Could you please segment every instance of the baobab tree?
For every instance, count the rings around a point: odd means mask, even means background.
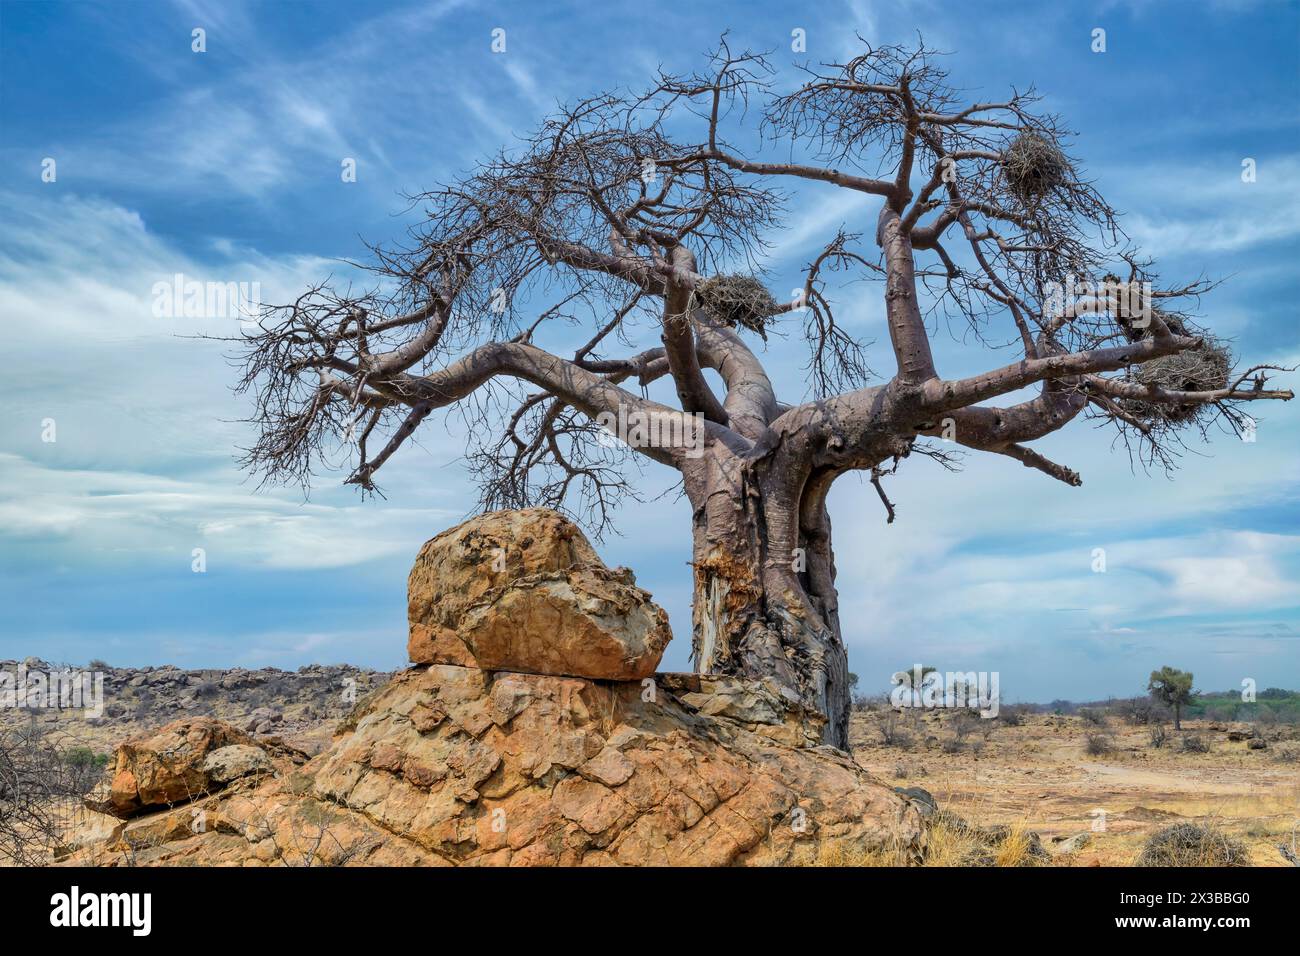
[[[642,94],[602,94],[560,110],[528,138],[457,182],[410,197],[419,221],[398,245],[370,247],[373,287],[339,289],[325,279],[289,304],[268,308],[244,342],[241,387],[253,393],[259,434],[245,465],[263,479],[308,482],[319,464],[343,452],[354,457],[347,481],[373,492],[376,474],[436,409],[461,410],[483,509],[546,505],[566,510],[600,533],[619,499],[637,492],[626,466],[641,457],[676,471],[693,511],[693,661],[697,671],[773,680],[835,746],[846,747],[850,680],[838,613],[827,492],[841,474],[867,472],[891,522],[895,513],[883,483],[910,456],[925,455],[951,467],[959,447],[1003,455],[1068,485],[1081,484],[1076,470],[1045,457],[1030,444],[1082,416],[1104,418],[1144,463],[1172,467],[1184,429],[1252,427],[1240,404],[1293,395],[1264,387],[1271,365],[1234,370],[1227,348],[1180,310],[1211,288],[1205,280],[1167,287],[1124,235],[1112,209],[1069,156],[1066,131],[1055,116],[1037,113],[1032,90],[989,102],[964,102],[925,45],[869,47],[847,63],[804,67],[797,89],[778,89],[776,71],[762,54],[732,52],[724,38],[700,73],[658,76]],[[809,264],[798,292],[780,303],[760,280],[765,247],[782,226],[786,187],[802,179],[808,188],[867,194],[880,206],[874,221],[837,231]],[[866,365],[867,345],[836,317],[831,273],[855,280],[854,295],[882,295],[893,365],[879,376]],[[935,365],[930,335],[957,319],[978,348],[1013,348],[1015,359],[973,376],[946,378]],[[801,401],[782,401],[759,359],[769,331],[807,343],[808,388]],[[672,439],[609,441],[602,425],[639,416],[681,426],[650,432]],[[676,401],[654,401],[649,386],[669,379]]]

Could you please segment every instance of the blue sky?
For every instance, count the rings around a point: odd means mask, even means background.
[[[210,666],[351,662],[391,668],[405,660],[405,575],[420,543],[473,509],[459,420],[436,420],[381,473],[388,500],[364,501],[324,473],[306,503],[294,489],[256,491],[235,468],[236,448],[250,440],[220,347],[188,336],[232,331],[232,320],[156,319],[150,310],[152,284],[171,275],[262,283],[263,299],[281,301],[364,253],[363,240],[395,240],[409,221],[400,195],[454,177],[531,126],[558,101],[647,82],[655,69],[692,70],[727,28],[733,46],[773,50],[780,83],[796,83],[795,62],[852,56],[858,34],[876,43],[924,39],[947,52],[954,81],[979,96],[1033,84],[1078,133],[1073,151],[1168,279],[1225,278],[1201,305],[1202,320],[1253,361],[1299,364],[1297,256],[1300,224],[1300,7],[1290,2],[833,3],[545,4],[266,2],[0,2],[0,318],[11,353],[0,394],[0,656]],[[1194,670],[1201,688],[1300,686],[1300,406],[1269,404],[1252,445],[1223,437],[1190,453],[1175,480],[1134,470],[1108,434],[1081,422],[1040,444],[1045,453],[1082,471],[1085,486],[1073,490],[1004,458],[969,456],[961,475],[909,460],[889,488],[900,518],[888,527],[870,485],[847,477],[832,494],[842,612],[852,665],[867,689],[884,689],[890,672],[919,660],[951,670],[997,670],[1010,699],[1083,698],[1135,692],[1151,669],[1166,663]],[[625,509],[603,556],[630,566],[667,609],[677,634],[663,667],[686,669],[689,640],[689,508],[673,497]],[[771,288],[784,291],[839,225],[871,233],[875,201],[813,185],[793,189],[767,265]],[[872,367],[890,367],[879,296],[870,284],[839,289],[840,316],[875,345]],[[1010,360],[938,329],[935,357],[954,377]],[[765,357],[786,401],[803,398],[802,357],[777,339]],[[652,465],[643,482],[649,498],[669,483]],[[807,31],[807,57],[788,52],[793,28]],[[341,158],[357,159],[357,182],[340,181]],[[193,28],[207,30],[207,53],[190,51]],[[191,573],[194,547],[207,550],[207,573]],[[507,52],[491,53],[491,30],[506,29]],[[1107,573],[1090,571],[1096,547],[1107,549]],[[1256,160],[1257,181],[1241,182],[1241,161]],[[41,181],[44,158],[57,160],[57,181]],[[1090,51],[1096,27],[1106,29],[1106,53]],[[56,421],[57,441],[42,442],[43,420]]]

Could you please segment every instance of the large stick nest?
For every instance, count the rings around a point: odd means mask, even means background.
[[[1069,162],[1059,147],[1049,139],[1039,134],[1026,131],[1018,134],[1010,141],[1003,153],[1002,160],[1003,172],[1011,189],[1023,199],[1030,200],[1041,196],[1068,181],[1071,170]]]
[[[1230,351],[1218,341],[1206,339],[1201,348],[1153,359],[1137,367],[1131,374],[1131,380],[1140,385],[1178,391],[1209,391],[1226,388],[1233,362]],[[1193,420],[1207,406],[1200,403],[1174,404],[1128,400],[1123,403],[1127,410],[1144,421],[1180,424]]]
[[[695,287],[694,294],[697,303],[712,317],[732,327],[741,326],[757,333],[766,341],[766,329],[775,322],[775,313],[781,308],[763,284],[752,276],[742,275],[718,275],[706,279]]]

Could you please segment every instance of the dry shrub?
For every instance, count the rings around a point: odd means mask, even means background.
[[[1089,708],[1080,708],[1079,715],[1085,724],[1098,727],[1105,727],[1108,722],[1105,712],[1097,709]]]
[[[1149,838],[1133,864],[1137,866],[1228,866],[1250,866],[1249,853],[1244,845],[1228,836],[1215,825],[1184,822],[1160,830]]]
[[[696,286],[694,294],[700,306],[713,317],[733,327],[739,325],[757,333],[766,340],[766,329],[774,322],[774,315],[780,307],[765,286],[758,280],[750,276],[740,275],[719,275],[708,278]]]
[[[981,720],[967,710],[963,709],[954,713],[949,720],[949,725],[958,741],[962,739],[980,726]]]
[[[1109,734],[1096,732],[1086,734],[1085,743],[1085,749],[1087,754],[1093,756],[1100,756],[1110,753],[1112,749],[1112,740]]]
[[[894,746],[907,749],[912,743],[911,735],[903,728],[901,720],[897,712],[891,711],[882,715],[877,725],[883,744],[888,747]]]

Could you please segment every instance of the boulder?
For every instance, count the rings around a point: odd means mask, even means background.
[[[474,518],[433,538],[423,546],[408,579],[409,659],[418,664],[452,664],[483,669],[613,680],[638,680],[652,675],[671,636],[667,616],[636,583],[631,570],[606,568],[576,525],[553,510],[536,508],[492,513]]]
[[[158,807],[190,802],[218,790],[231,781],[259,769],[271,770],[275,766],[268,750],[231,725],[212,718],[196,717],[177,720],[148,735],[127,740],[117,747],[109,778],[85,798],[86,808],[120,817],[129,817]],[[268,744],[276,756],[291,763],[304,761],[306,756],[272,739]]]
[[[937,802],[931,793],[923,788],[915,786],[911,787],[894,787],[896,792],[912,801],[924,819],[931,819],[938,811]]]

